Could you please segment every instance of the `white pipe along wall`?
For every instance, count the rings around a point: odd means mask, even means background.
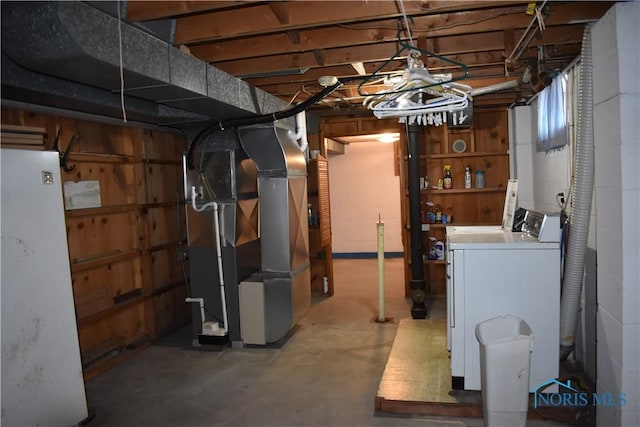
[[[203,326],[202,333],[212,335],[226,335],[228,331],[228,319],[226,303],[226,295],[224,283],[223,266],[221,252],[219,218],[218,205],[215,201],[209,202],[200,207],[197,206],[196,201],[198,197],[198,193],[195,186],[191,186],[191,200],[192,208],[197,212],[202,212],[209,208],[213,209],[214,226],[215,234],[217,264],[220,287],[222,309],[223,313],[223,322],[224,326],[222,330],[207,323],[204,314],[204,308],[202,304],[202,322]],[[194,298],[191,300],[202,300],[202,298]],[[195,301],[191,301],[187,298],[186,302],[197,302]]]

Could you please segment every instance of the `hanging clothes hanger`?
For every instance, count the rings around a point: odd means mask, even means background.
[[[399,20],[397,34],[399,50],[362,82],[358,87],[359,94],[365,97],[363,105],[370,109],[378,118],[391,117],[410,117],[410,121],[415,121],[427,125],[433,113],[442,113],[462,109],[467,107],[471,98],[470,94],[472,88],[457,81],[468,77],[469,71],[466,65],[434,53],[415,47],[404,42],[401,36],[402,24]],[[400,58],[406,54],[407,66],[403,71],[394,73],[393,77],[399,78],[389,89],[370,94],[362,92],[362,88],[372,80],[380,78],[380,71],[386,67],[390,62]],[[454,66],[462,71],[462,75],[455,78],[445,79],[431,75],[421,59],[423,55],[437,58]]]
[[[424,89],[445,84],[451,84],[469,77],[470,73],[468,67],[464,64],[446,57],[417,47],[406,43],[402,38],[402,23],[399,19],[397,26],[397,42],[399,49],[387,60],[361,82],[358,87],[358,92],[360,96],[378,95],[390,95],[405,91],[415,90],[419,86],[412,85],[406,88],[396,87],[395,86],[388,90],[377,92],[374,94],[365,92],[363,88],[373,80],[383,78],[387,78],[390,76],[381,74],[381,71],[392,62],[406,57],[407,63],[405,70],[412,74],[408,77],[413,81],[420,80],[420,88]],[[437,78],[429,73],[422,60],[422,55],[438,59],[456,67],[453,72],[459,71],[463,73],[450,79],[444,80]],[[396,72],[395,77],[405,73],[403,72]]]

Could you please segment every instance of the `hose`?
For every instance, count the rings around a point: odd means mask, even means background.
[[[572,209],[564,275],[564,280],[561,299],[560,320],[560,360],[565,360],[573,350],[575,345],[575,332],[583,280],[591,210],[595,165],[593,121],[593,86],[591,40],[591,32],[592,24],[588,24],[584,31],[582,43],[581,59],[578,119],[576,150],[576,158],[574,166],[575,186],[572,196]]]

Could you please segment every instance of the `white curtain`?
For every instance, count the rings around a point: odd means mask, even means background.
[[[552,81],[551,85],[545,88],[538,96],[538,129],[537,152],[547,151],[564,147],[568,142],[567,117],[566,82],[564,74],[560,73]]]

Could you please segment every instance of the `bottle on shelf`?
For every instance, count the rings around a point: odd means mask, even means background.
[[[429,237],[430,245],[428,253],[428,259],[431,260],[435,260],[437,259],[436,244],[436,238],[432,237]]]
[[[476,176],[476,188],[484,188],[485,186],[485,178],[484,171],[482,170],[476,170],[475,174]]]
[[[435,251],[436,259],[439,260],[444,260],[445,256],[444,245],[443,241],[437,240],[434,245],[435,247]]]
[[[470,189],[472,185],[472,182],[471,169],[468,165],[465,169],[464,180],[464,188],[466,189]]]
[[[315,225],[315,217],[313,213],[312,206],[313,205],[309,203],[308,206],[308,225],[312,226]]]
[[[436,207],[435,216],[435,222],[438,223],[442,223],[442,217],[443,215],[440,207],[438,206]]]
[[[436,222],[436,216],[433,210],[434,203],[430,202],[426,202],[427,207],[428,207],[426,212],[425,215],[425,223],[430,224],[432,224]]]
[[[443,189],[451,189],[452,187],[452,183],[451,166],[449,165],[445,165],[444,168]]]

